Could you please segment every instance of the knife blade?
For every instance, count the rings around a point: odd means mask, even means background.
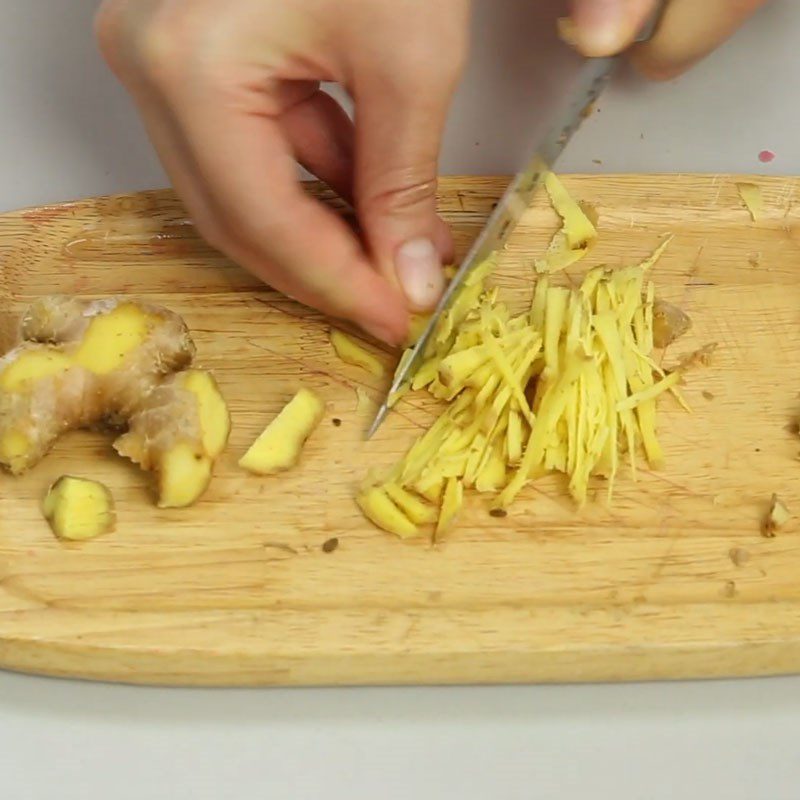
[[[429,342],[443,313],[447,311],[464,283],[472,271],[503,246],[532,202],[548,171],[552,170],[560,156],[607,85],[622,57],[618,56],[587,59],[582,66],[566,102],[558,111],[525,168],[514,177],[444,293],[423,332],[413,348],[402,369],[398,370],[384,401],[366,435],[366,439],[371,439],[391,410],[391,398],[411,380],[424,357]],[[663,3],[636,41],[648,41],[661,18]]]

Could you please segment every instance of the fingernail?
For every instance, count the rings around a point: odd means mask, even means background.
[[[573,31],[573,35],[579,40],[584,50],[589,54],[608,55],[616,52],[620,47],[623,41],[627,19],[627,5],[626,0],[592,0],[582,4],[580,11],[576,16],[577,29]]]
[[[441,260],[438,250],[432,241],[426,238],[417,238],[407,242],[398,249],[395,259],[396,273],[401,286],[409,302],[415,309],[424,310],[434,307],[438,301],[444,289],[444,278]]]

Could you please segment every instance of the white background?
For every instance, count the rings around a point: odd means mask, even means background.
[[[3,797],[66,800],[177,798],[488,798],[686,799],[796,800],[800,781],[800,679],[635,686],[334,690],[195,691],[103,686],[0,674],[0,793]],[[91,41],[90,20],[96,0],[0,0],[0,210],[102,193],[164,185],[164,178],[127,100],[102,66]],[[571,171],[767,171],[793,174],[800,166],[797,142],[800,59],[794,55],[800,31],[800,2],[777,0],[744,33],[686,79],[653,88],[624,75],[573,143],[560,168]],[[568,83],[574,61],[548,41],[553,11],[535,11],[536,0],[478,0],[474,59],[452,115],[442,165],[444,173],[509,172],[517,166],[549,101]],[[765,168],[756,157],[765,147],[778,153],[774,164]]]

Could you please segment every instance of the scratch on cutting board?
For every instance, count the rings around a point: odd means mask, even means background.
[[[793,182],[786,187],[786,190],[780,199],[780,203],[785,206],[783,218],[784,220],[788,217],[793,206],[793,201],[796,189],[796,184]]]
[[[694,285],[693,282],[699,275],[699,266],[701,258],[709,239],[705,238],[699,247],[695,258],[687,274],[682,293],[679,305],[683,308],[687,305],[690,291]],[[665,348],[661,358],[660,364],[663,366],[666,355],[669,348]]]
[[[677,544],[677,538],[673,537],[669,541],[668,545],[664,553],[659,559],[655,567],[646,584],[641,587],[642,592],[645,593],[659,582],[668,566],[672,566],[674,550]]]
[[[712,183],[712,188],[716,187],[717,191],[714,197],[709,206],[710,208],[714,208],[718,206],[719,199],[723,188],[720,175],[716,174],[713,178]]]

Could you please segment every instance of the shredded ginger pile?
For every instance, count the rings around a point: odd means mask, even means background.
[[[641,453],[652,468],[660,468],[664,457],[657,435],[656,400],[669,390],[683,402],[679,392],[680,370],[668,374],[653,360],[655,287],[648,274],[670,242],[667,238],[645,263],[613,271],[600,267],[589,271],[578,290],[552,285],[548,276],[538,278],[530,311],[513,317],[496,290],[484,285],[495,264],[491,260],[473,272],[448,312],[444,314],[410,389],[424,390],[447,404],[442,414],[387,475],[368,477],[356,499],[364,514],[376,525],[405,539],[422,534],[425,526],[435,526],[435,535],[442,535],[456,520],[467,488],[490,496],[490,508],[500,517],[529,482],[551,471],[566,474],[570,493],[579,507],[587,501],[593,478],[603,478],[610,499],[621,463],[629,463],[634,478]],[[577,248],[586,249],[586,235],[574,239]],[[573,203],[565,224],[568,228],[577,206]],[[558,241],[570,241],[567,229]]]

